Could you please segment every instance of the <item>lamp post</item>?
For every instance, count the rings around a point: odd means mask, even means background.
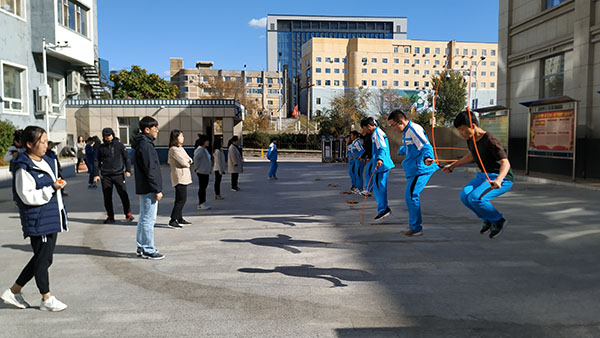
[[[65,48],[69,47],[67,40],[62,44],[59,42],[56,44],[47,43],[44,37],[42,43],[43,49],[42,47],[43,79],[43,93],[37,94],[41,96],[43,94],[44,98],[44,111],[46,123],[46,131],[50,137],[50,127],[49,114],[50,96],[51,94],[49,88],[47,78],[47,66],[46,49],[53,50],[60,48]]]

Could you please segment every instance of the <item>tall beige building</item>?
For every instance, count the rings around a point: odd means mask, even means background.
[[[185,69],[183,58],[170,58],[170,71],[171,83],[179,87],[180,92],[178,97],[186,99],[203,99],[213,96],[210,87],[216,84],[228,88],[228,99],[234,99],[245,103],[249,114],[263,114],[277,119],[280,113],[285,119],[287,110],[285,106],[285,93],[282,75],[278,72],[213,69],[213,62],[198,61],[195,69]]]
[[[349,89],[362,88],[373,91],[384,89],[398,90],[402,95],[418,95],[433,89],[431,77],[442,72],[447,62],[451,63],[449,69],[463,73],[465,80],[471,80],[470,89],[471,104],[480,107],[496,105],[497,66],[497,43],[483,43],[448,41],[369,39],[312,38],[302,48],[301,97],[301,112],[309,111],[313,112],[328,107],[333,97]]]
[[[573,168],[577,177],[600,178],[600,159],[596,153],[600,146],[600,2],[591,0],[500,0],[499,15],[499,46],[500,66],[498,84],[498,103],[510,109],[509,156],[513,167],[524,170],[528,164],[531,171],[549,172],[571,176]],[[575,167],[568,157],[568,151],[544,152],[539,150],[535,142],[527,142],[541,133],[529,128],[533,118],[538,123],[533,126],[540,129],[544,123],[553,123],[560,129],[558,134],[569,133],[569,128],[561,128],[555,119],[541,119],[551,115],[541,116],[536,114],[544,112],[562,114],[573,110],[577,113],[574,117],[574,149]],[[548,134],[546,142],[551,143]]]

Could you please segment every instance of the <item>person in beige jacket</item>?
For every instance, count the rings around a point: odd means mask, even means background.
[[[234,136],[229,140],[228,155],[228,170],[231,174],[231,191],[240,191],[238,184],[239,174],[243,172],[243,158],[240,150],[238,147],[239,140],[238,136]]]
[[[214,143],[213,151],[213,155],[214,163],[213,170],[215,174],[214,190],[215,194],[215,200],[221,200],[225,199],[221,196],[221,189],[220,189],[222,177],[227,171],[227,167],[225,157],[223,153],[222,146],[222,142],[220,139],[216,139]]]
[[[182,211],[187,199],[187,185],[192,184],[192,178],[190,168],[193,161],[188,155],[183,147],[184,139],[183,131],[178,130],[172,130],[170,136],[168,158],[168,162],[170,166],[171,181],[176,193],[175,196],[175,200],[169,223],[169,227],[174,228],[182,228],[182,225],[192,224],[191,223],[182,218]]]

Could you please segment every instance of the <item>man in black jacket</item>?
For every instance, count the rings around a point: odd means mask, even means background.
[[[163,198],[162,189],[162,179],[160,165],[158,155],[154,147],[154,141],[158,135],[158,121],[148,115],[140,120],[139,127],[141,133],[134,138],[132,146],[135,151],[134,157],[136,192],[140,199],[140,210],[137,228],[137,255],[149,259],[163,259],[164,255],[158,252],[154,246],[154,228],[158,207],[158,202]]]
[[[105,208],[107,212],[107,217],[104,224],[115,222],[112,198],[113,186],[115,186],[123,205],[124,214],[127,221],[133,221],[134,217],[131,214],[129,197],[127,191],[125,178],[131,176],[130,169],[131,165],[128,153],[124,145],[115,139],[114,131],[110,128],[103,128],[102,133],[104,143],[98,147],[97,157],[94,166],[94,182],[96,183],[101,180]]]

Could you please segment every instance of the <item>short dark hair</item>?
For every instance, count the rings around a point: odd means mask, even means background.
[[[469,112],[470,114],[473,125],[479,126],[479,124],[478,120],[476,116],[473,112],[470,112],[465,110],[458,114],[455,118],[453,124],[455,128],[458,128],[463,125],[469,127],[471,126],[469,119]]]
[[[141,133],[145,133],[145,129],[147,128],[150,129],[158,126],[158,121],[152,117],[150,116],[146,116],[142,118],[139,123],[139,128]]]
[[[276,137],[272,137],[271,140],[271,142],[273,142],[279,139]]]
[[[368,117],[361,120],[361,127],[365,127],[369,125],[372,126],[377,126],[378,124],[376,120],[372,117]]]
[[[27,152],[31,149],[26,146],[29,142],[33,148],[40,140],[42,136],[42,135],[47,132],[42,128],[38,126],[27,126],[23,131],[21,137],[21,142],[22,146],[26,149]]]
[[[356,138],[360,137],[360,133],[358,131],[354,130],[350,132],[351,136],[355,136]]]
[[[169,143],[169,147],[177,146],[178,144],[177,138],[183,133],[181,130],[175,129],[170,132]]]
[[[22,133],[23,135],[23,130],[21,129],[17,129],[19,130],[15,130],[13,134],[13,145],[17,146],[16,145],[16,143],[17,143],[21,144],[22,147],[24,145],[21,143]]]
[[[199,145],[203,145],[206,141],[210,141],[209,140],[208,136],[202,134],[200,135],[199,135],[198,139],[198,143]]]
[[[394,120],[394,121],[399,123],[400,122],[403,120],[408,120],[406,113],[405,113],[400,109],[396,109],[391,112],[388,117],[388,121],[390,120]]]

